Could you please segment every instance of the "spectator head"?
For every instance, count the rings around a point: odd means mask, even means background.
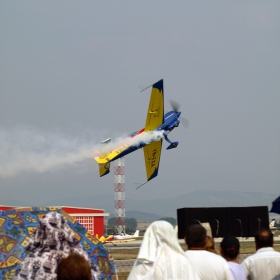
[[[206,242],[205,247],[206,251],[213,252],[211,253],[215,253],[217,254],[216,250],[215,249],[215,243],[213,238],[209,236],[206,237]]]
[[[189,250],[191,248],[204,248],[206,240],[206,229],[202,226],[198,224],[193,224],[186,229],[185,237],[185,241],[188,246]]]
[[[258,249],[266,247],[272,247],[273,245],[273,235],[270,229],[260,229],[256,232],[255,237],[256,250],[257,249]]]
[[[236,260],[237,257],[239,253],[240,246],[239,241],[236,237],[229,235],[224,237],[220,245],[220,250],[221,254],[225,259],[229,261],[232,260]]]
[[[89,264],[87,260],[82,256],[78,254],[71,254],[66,258],[61,261],[58,267],[57,272],[57,280],[91,280],[91,269]]]

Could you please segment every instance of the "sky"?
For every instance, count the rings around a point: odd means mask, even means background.
[[[93,152],[101,141],[107,138],[118,139],[144,127],[150,95],[150,88],[141,93],[142,89],[164,78],[165,111],[171,110],[169,99],[179,102],[183,117],[189,120],[189,128],[179,126],[169,134],[170,140],[180,142],[176,149],[166,150],[168,143],[164,142],[158,176],[147,184],[136,190],[135,183],[144,183],[146,179],[143,152],[139,150],[125,157],[125,184],[126,198],[145,200],[170,197],[201,189],[212,190],[223,190],[279,194],[280,184],[280,7],[280,1],[52,1],[1,1],[0,8],[0,202],[10,200],[23,205],[43,205],[55,199],[65,199],[76,196],[85,197],[92,195],[114,194],[114,169],[112,164],[110,175],[100,178],[97,164],[93,159]]]

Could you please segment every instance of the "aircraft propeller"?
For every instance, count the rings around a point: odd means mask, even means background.
[[[171,106],[173,110],[173,111],[178,112],[180,107],[180,104],[177,102],[173,100],[169,100]],[[183,125],[185,129],[187,129],[189,125],[189,121],[186,119],[182,117],[179,117],[180,121]]]
[[[177,102],[173,100],[169,100],[171,106],[173,110],[173,111],[178,112],[180,107],[180,104]]]

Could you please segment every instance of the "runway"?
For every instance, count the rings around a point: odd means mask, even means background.
[[[138,240],[132,241],[130,242],[118,243],[111,244],[113,243],[107,243],[103,245],[107,248],[110,248],[111,250],[116,249],[127,249],[140,248],[140,247],[142,243],[142,239]],[[254,237],[244,238],[238,237],[240,243],[245,242],[254,242]],[[220,238],[214,238],[216,244],[221,242],[223,238],[222,237]],[[274,242],[276,241],[280,241],[280,236],[276,236],[278,237],[274,237]],[[185,243],[184,239],[179,239],[179,243],[181,244],[185,244]],[[280,246],[280,244],[274,244],[274,246]]]

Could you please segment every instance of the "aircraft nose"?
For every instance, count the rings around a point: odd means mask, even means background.
[[[181,114],[181,112],[177,112],[177,115],[178,119]]]

